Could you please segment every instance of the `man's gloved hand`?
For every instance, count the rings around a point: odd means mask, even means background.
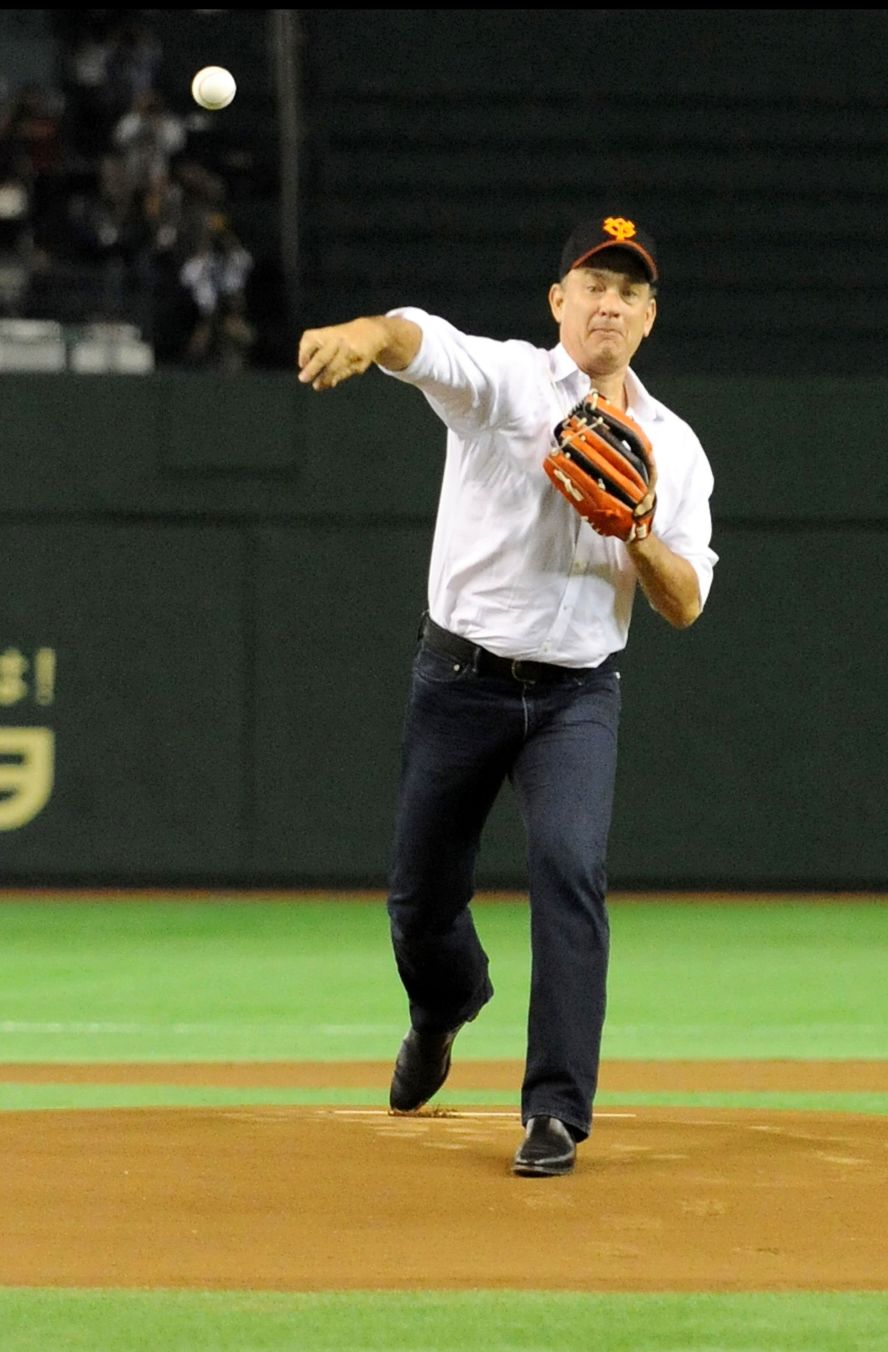
[[[553,430],[557,444],[543,462],[543,468],[555,487],[584,519],[601,535],[614,536],[626,542],[644,539],[650,532],[656,504],[656,467],[651,444],[642,427],[593,389]]]

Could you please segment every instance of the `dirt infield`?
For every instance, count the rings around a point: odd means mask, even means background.
[[[515,1179],[508,1165],[521,1133],[516,1109],[460,1108],[395,1118],[383,1109],[389,1065],[212,1065],[1,1066],[5,1082],[64,1082],[380,1088],[380,1107],[249,1107],[232,1108],[1,1112],[0,1285],[285,1290],[519,1288],[601,1291],[883,1290],[888,1286],[888,1135],[886,1117],[813,1112],[633,1107],[601,1107],[591,1139],[580,1147],[576,1172],[566,1179]],[[886,1090],[888,1067],[884,1062],[611,1063],[603,1067],[602,1088],[609,1091]],[[520,1067],[477,1062],[455,1067],[449,1088],[517,1089]]]

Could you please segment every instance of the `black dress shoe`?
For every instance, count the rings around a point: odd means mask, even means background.
[[[392,1111],[411,1112],[424,1105],[443,1085],[450,1071],[452,1045],[462,1025],[452,1030],[441,1034],[419,1032],[411,1028],[403,1040],[397,1057],[390,1089],[389,1103]]]
[[[570,1173],[575,1164],[576,1147],[573,1137],[566,1126],[556,1117],[540,1116],[528,1119],[525,1139],[516,1153],[512,1168],[513,1173],[523,1176],[555,1176]]]

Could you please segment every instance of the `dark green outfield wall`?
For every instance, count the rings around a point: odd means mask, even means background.
[[[418,394],[375,373],[327,395],[312,394],[285,373],[219,379],[184,373],[145,377],[3,376],[0,637],[0,854],[6,882],[383,885],[386,872],[401,708],[425,581],[444,432]],[[886,816],[886,535],[888,480],[884,457],[872,465],[888,415],[888,381],[657,378],[655,392],[696,426],[716,473],[714,545],[721,557],[709,606],[693,630],[677,634],[640,604],[624,666],[623,748],[611,867],[614,886],[878,888],[888,876]],[[483,886],[524,884],[521,830],[507,789],[489,826],[478,881]],[[865,503],[855,501],[854,482],[866,484]]]

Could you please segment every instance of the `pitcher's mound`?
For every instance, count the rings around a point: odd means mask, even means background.
[[[515,1178],[509,1164],[523,1133],[515,1113],[466,1109],[396,1118],[379,1109],[242,1108],[1,1113],[0,1284],[18,1285],[308,1290],[360,1288],[513,1288],[603,1290],[885,1289],[888,1279],[885,1207],[888,1161],[885,1118],[807,1113],[649,1108],[601,1111],[572,1176],[554,1179]]]

